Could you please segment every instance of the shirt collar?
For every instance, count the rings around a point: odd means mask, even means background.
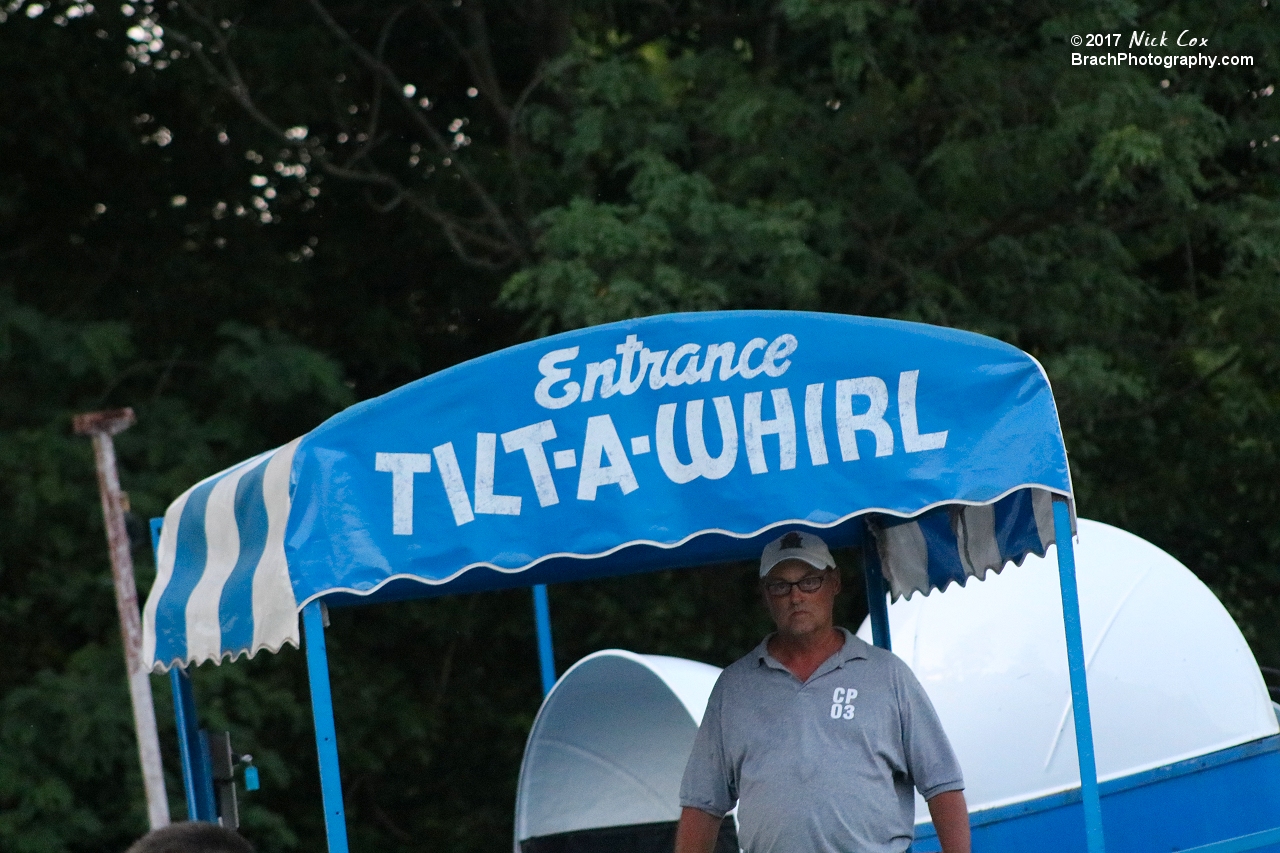
[[[833,669],[855,659],[867,659],[869,646],[846,628],[838,626],[836,628],[844,634],[844,645],[815,670],[814,676]],[[768,643],[775,633],[771,633],[762,640],[752,653],[758,664],[788,672],[785,666],[768,653]]]

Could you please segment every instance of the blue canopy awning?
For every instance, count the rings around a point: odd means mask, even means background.
[[[870,530],[883,573],[896,597],[946,586],[1043,552],[1053,538],[1051,495],[1072,495],[1066,457],[1050,385],[1038,362],[1010,345],[972,333],[897,321],[793,312],[721,312],[657,316],[564,333],[467,362],[352,407],[296,441],[204,480],[178,498],[166,512],[156,581],[144,608],[145,658],[158,670],[298,643],[298,610],[312,599],[351,603],[529,585],[746,558],[788,526],[820,530],[833,546],[857,544]]]

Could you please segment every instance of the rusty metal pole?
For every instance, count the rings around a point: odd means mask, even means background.
[[[98,481],[113,575],[140,760],[151,828],[156,829],[169,825],[170,817],[163,775],[149,670],[142,660],[142,628],[129,541],[125,521],[129,498],[120,488],[112,436],[135,424],[136,418],[131,408],[79,414],[73,420],[75,433],[89,436],[93,444]]]

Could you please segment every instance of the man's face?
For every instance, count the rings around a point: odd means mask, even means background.
[[[820,576],[825,579],[818,591],[806,593],[796,586],[792,586],[787,594],[780,596],[771,595],[766,589],[761,590],[765,604],[780,634],[797,637],[813,636],[833,627],[834,600],[841,587],[840,577],[837,570],[820,570],[800,560],[786,560],[773,567],[763,580],[765,584],[774,581],[794,582],[809,576]]]

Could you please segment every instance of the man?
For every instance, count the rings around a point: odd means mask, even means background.
[[[901,853],[909,848],[914,832],[914,787],[926,799],[944,853],[969,853],[969,828],[961,771],[931,703],[907,665],[889,652],[870,646],[833,623],[834,601],[842,586],[827,544],[809,532],[790,532],[765,547],[760,566],[762,598],[778,629],[752,652],[723,671],[713,690],[683,778],[675,853],[709,853],[724,815],[738,802],[739,840],[746,853]]]
[[[131,846],[125,853],[253,853],[253,848],[248,841],[238,834],[217,824],[200,821],[179,822],[150,832]]]

